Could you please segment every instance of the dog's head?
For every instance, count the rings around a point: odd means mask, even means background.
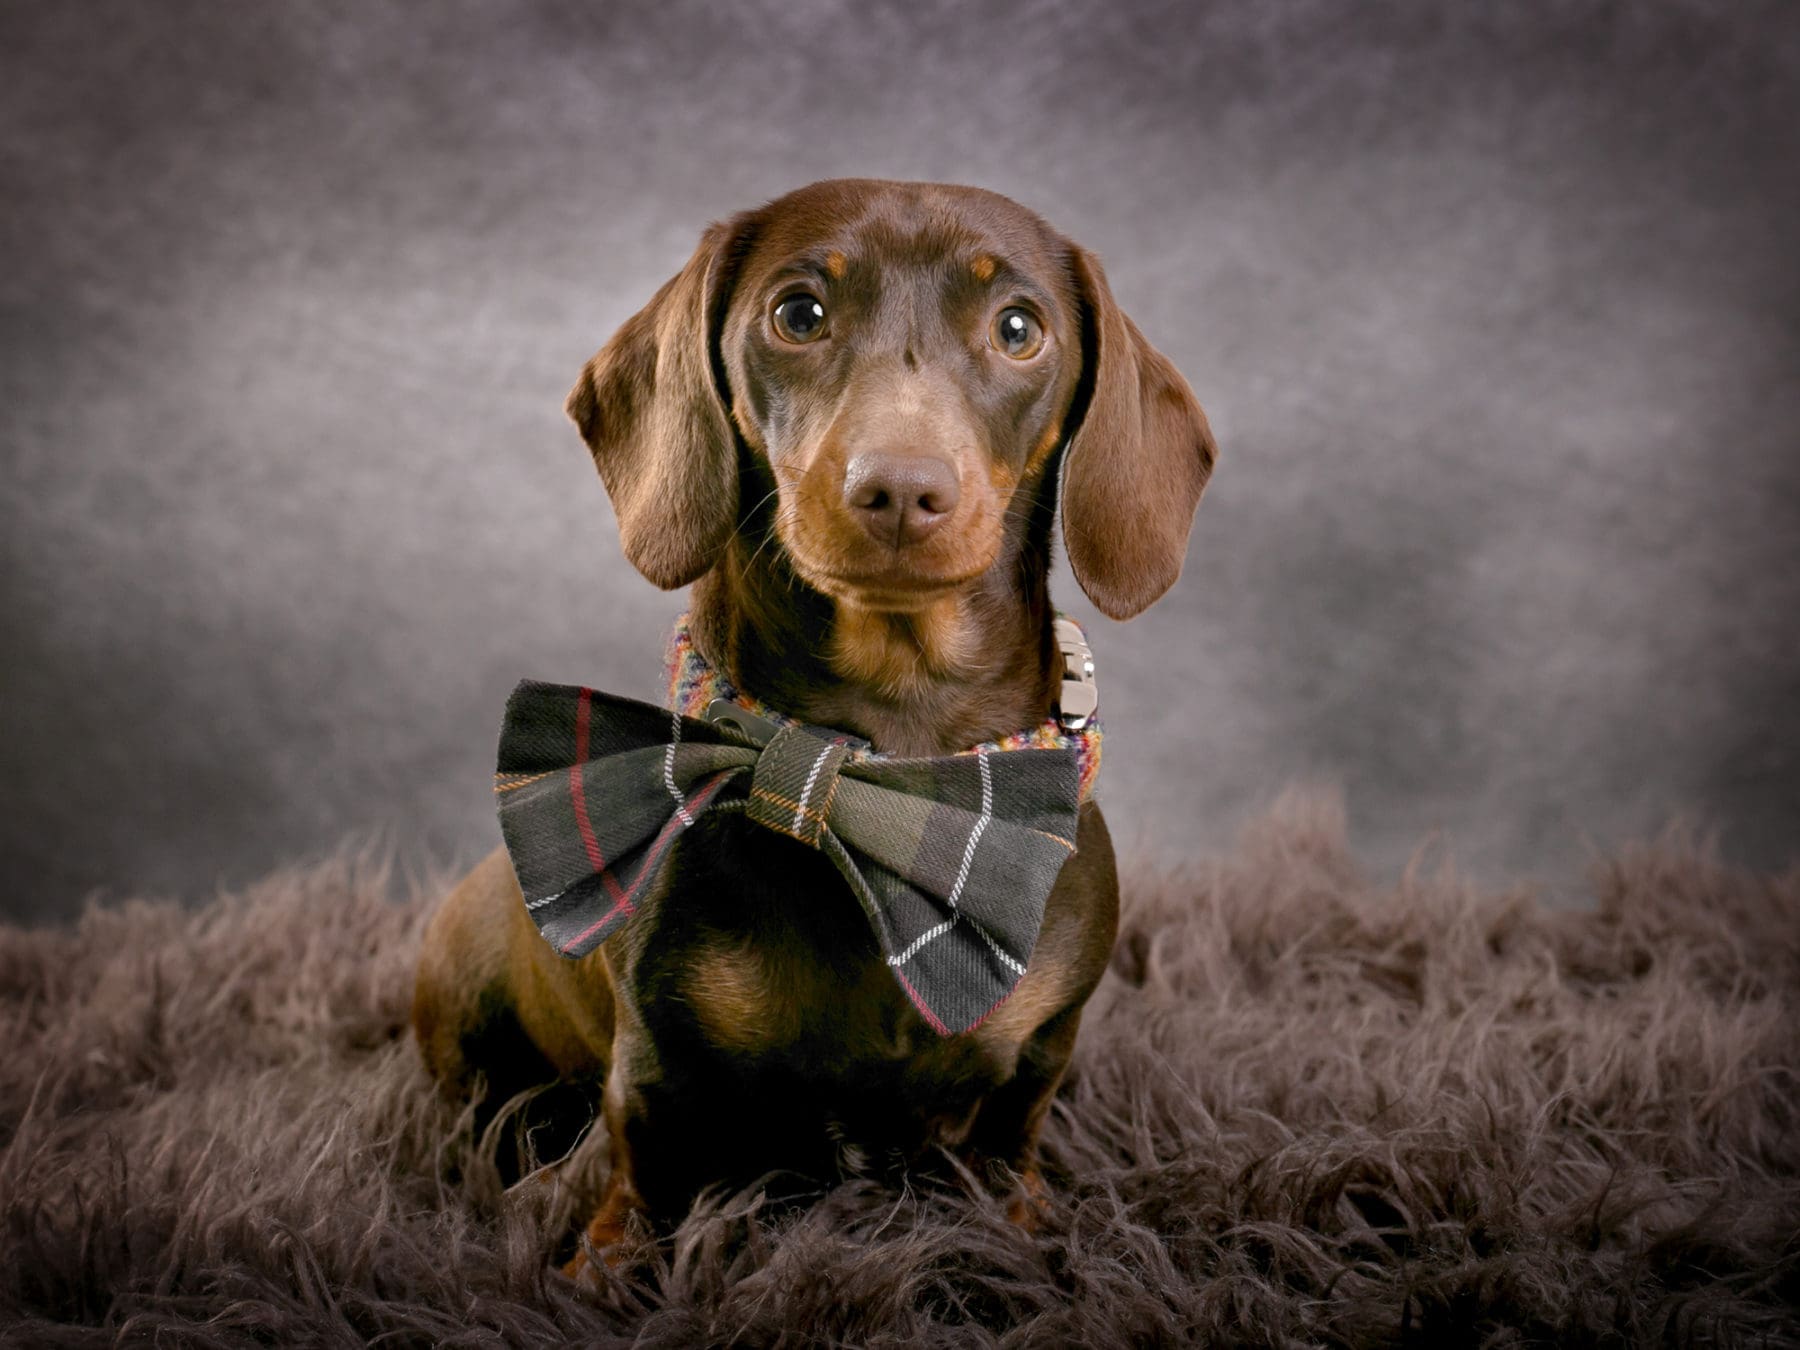
[[[1076,579],[1102,612],[1129,618],[1163,595],[1179,574],[1194,513],[1216,454],[1205,416],[1183,378],[1117,307],[1097,260],[1015,202],[976,188],[860,180],[819,182],[708,229],[691,261],[587,364],[566,402],[614,501],[626,555],[651,582],[668,589],[691,582],[715,565],[746,512],[739,455],[766,466],[776,498],[773,530],[798,575],[821,592],[870,610],[910,611],[982,576],[995,564],[1020,504],[1051,482],[1060,448],[1064,538]]]

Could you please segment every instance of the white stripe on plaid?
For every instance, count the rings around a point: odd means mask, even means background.
[[[527,911],[534,911],[551,904],[567,893],[565,889],[552,895],[526,902]]]
[[[902,966],[933,940],[953,928],[962,915],[958,907],[959,898],[968,878],[976,848],[992,817],[992,783],[986,748],[976,748],[982,792],[981,812],[967,842],[957,877],[947,901],[953,912],[951,917],[923,933],[898,955],[888,958],[890,967]],[[1002,950],[981,925],[975,924],[976,929],[1000,959],[1022,975],[1024,968]]]
[[[1025,975],[1026,967],[1003,949],[983,925],[972,918],[968,921],[985,941],[998,959],[1006,966],[1020,976]]]
[[[950,929],[967,916],[959,911],[950,918],[928,930],[897,956],[889,959],[890,966],[902,966],[927,944]],[[971,917],[967,921],[983,939],[1001,963],[1018,975],[1023,976],[1026,972],[1026,967],[1002,948],[985,927]]]
[[[686,827],[691,827],[694,822],[688,811],[685,798],[676,786],[673,776],[674,757],[681,738],[681,725],[682,719],[680,713],[671,713],[673,733],[671,741],[666,750],[663,769],[663,776],[666,787],[676,803],[677,814]]]
[[[961,914],[957,914],[921,934],[917,939],[898,955],[888,958],[888,964],[893,967],[902,966],[930,942],[954,926]]]
[[[828,743],[820,752],[811,769],[799,797],[794,817],[793,831],[796,836],[803,836],[804,819],[808,798],[816,783],[824,761],[834,747]]]
[[[977,749],[977,756],[982,792],[981,813],[969,837],[954,886],[948,898],[948,903],[953,910],[957,909],[960,896],[968,877],[976,848],[992,817],[992,782],[986,749]]]

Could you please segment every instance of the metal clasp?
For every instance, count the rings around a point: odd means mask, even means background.
[[[844,745],[854,754],[868,752],[870,742],[866,739],[837,729],[796,722],[782,724],[754,713],[735,702],[724,699],[714,699],[707,706],[703,717],[708,721],[737,733],[760,748],[766,747],[787,727],[802,726],[823,738]]]
[[[722,699],[713,699],[705,710],[705,720],[737,732],[759,746],[766,746],[775,736],[780,729],[776,724],[749,711],[737,703]]]
[[[1054,621],[1054,633],[1063,658],[1063,673],[1058,708],[1058,721],[1066,730],[1079,731],[1088,726],[1097,710],[1098,697],[1092,653],[1079,627],[1070,620],[1059,618]]]

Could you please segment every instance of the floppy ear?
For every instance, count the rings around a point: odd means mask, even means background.
[[[1127,619],[1141,612],[1168,590],[1180,574],[1193,515],[1215,462],[1216,444],[1202,409],[1179,371],[1148,343],[1115,303],[1098,260],[1081,248],[1072,248],[1072,271],[1081,296],[1083,364],[1062,471],[1062,514],[1065,545],[1075,577],[1094,604],[1110,618]]]
[[[689,263],[586,364],[564,406],[586,441],[616,510],[624,554],[650,582],[667,590],[690,583],[713,566],[735,526],[738,500],[736,439],[727,413],[723,371],[717,357],[717,342],[737,265],[747,241],[750,217],[710,226]]]

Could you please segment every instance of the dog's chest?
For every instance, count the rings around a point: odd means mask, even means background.
[[[652,918],[654,928],[631,972],[637,1000],[667,1072],[680,1072],[682,1058],[730,1062],[746,1074],[805,1080],[824,1097],[838,1084],[920,1098],[962,1099],[971,1088],[998,1082],[1010,1071],[1003,1049],[976,1037],[942,1038],[930,1029],[907,1000],[883,958],[868,918],[836,870],[823,855],[739,818],[726,818],[686,839]]]

